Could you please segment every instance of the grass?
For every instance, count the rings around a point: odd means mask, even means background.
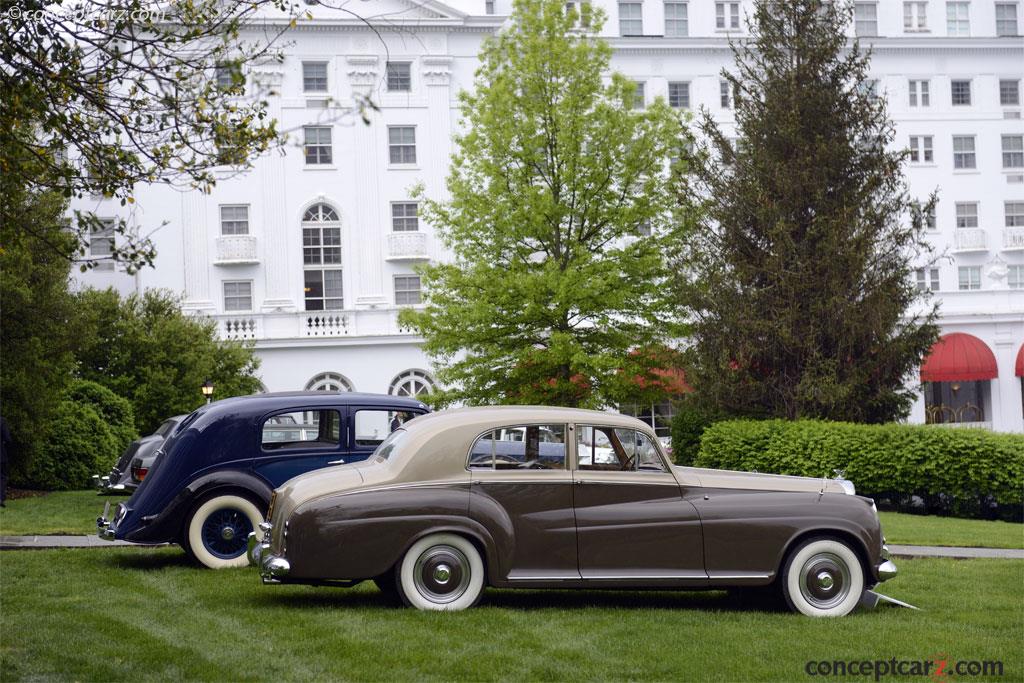
[[[881,512],[880,517],[883,531],[887,542],[895,544],[1005,548],[1024,549],[1024,524],[995,521],[917,515],[885,512]]]
[[[89,534],[96,532],[96,519],[102,512],[105,502],[109,501],[112,507],[127,498],[120,496],[99,496],[95,490],[48,493],[44,495],[5,500],[6,507],[0,509],[0,535],[28,535]]]
[[[460,613],[424,613],[388,606],[369,582],[352,589],[261,585],[253,570],[207,571],[190,567],[179,549],[104,549],[0,552],[3,626],[0,673],[3,680],[159,681],[174,680],[623,680],[807,680],[804,668],[808,660],[930,658],[941,652],[953,659],[1003,660],[1006,680],[1021,680],[1024,668],[1024,562],[1009,560],[901,560],[900,575],[884,592],[922,607],[923,611],[886,608],[834,620],[815,620],[791,614],[754,611],[736,604],[723,593],[556,591],[488,591],[480,607]]]
[[[110,501],[112,507],[125,498],[109,496],[99,496],[93,491],[55,492],[37,497],[8,500],[6,508],[0,508],[0,535],[90,534],[95,532],[95,520],[102,510],[105,501]],[[887,541],[898,544],[1007,548],[1024,548],[1024,524],[881,512],[880,516]]]

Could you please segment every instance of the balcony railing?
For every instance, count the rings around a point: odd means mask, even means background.
[[[1024,250],[1024,227],[1008,227],[1003,230],[1003,251],[1013,251]]]
[[[217,253],[215,265],[237,265],[258,263],[256,238],[248,235],[232,235],[230,236],[217,237],[216,248]]]
[[[413,336],[414,332],[401,326],[398,321],[399,306],[388,306],[368,310],[356,309],[313,311],[232,313],[214,314],[221,339],[254,340],[258,341],[267,340],[356,337]]]
[[[395,261],[406,260],[425,260],[429,258],[427,251],[427,236],[424,232],[410,231],[408,232],[393,232],[387,235],[387,260]]]
[[[958,252],[983,251],[987,251],[985,230],[980,228],[956,228],[955,235],[954,250]]]
[[[232,317],[225,317],[221,321],[222,338],[229,339],[242,340],[257,339],[257,326],[256,317],[252,316],[234,316]]]

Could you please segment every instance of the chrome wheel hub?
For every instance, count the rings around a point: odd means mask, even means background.
[[[224,540],[231,540],[234,538],[235,534],[233,527],[227,526],[221,530],[221,535]]]
[[[803,598],[812,606],[819,609],[829,609],[843,602],[849,595],[851,579],[850,569],[844,559],[832,553],[818,553],[807,560],[800,569],[800,591]]]
[[[427,549],[418,557],[414,567],[414,581],[417,591],[424,597],[435,603],[449,603],[455,601],[464,594],[468,587],[470,579],[470,567],[468,559],[459,549],[448,545],[439,545]]]

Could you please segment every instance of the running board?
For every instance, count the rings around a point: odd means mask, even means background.
[[[915,610],[920,610],[920,608],[894,598],[877,593],[871,590],[866,590],[862,596],[860,606],[866,609],[875,609],[881,603],[889,604]]]

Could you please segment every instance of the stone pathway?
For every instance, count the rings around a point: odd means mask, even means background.
[[[38,536],[0,536],[0,550],[63,548],[88,548],[122,546],[138,546],[124,541],[105,541],[94,535],[42,535]],[[937,557],[963,559],[980,558],[1024,559],[1024,549],[1009,549],[904,545],[889,544],[889,550],[894,557]]]

